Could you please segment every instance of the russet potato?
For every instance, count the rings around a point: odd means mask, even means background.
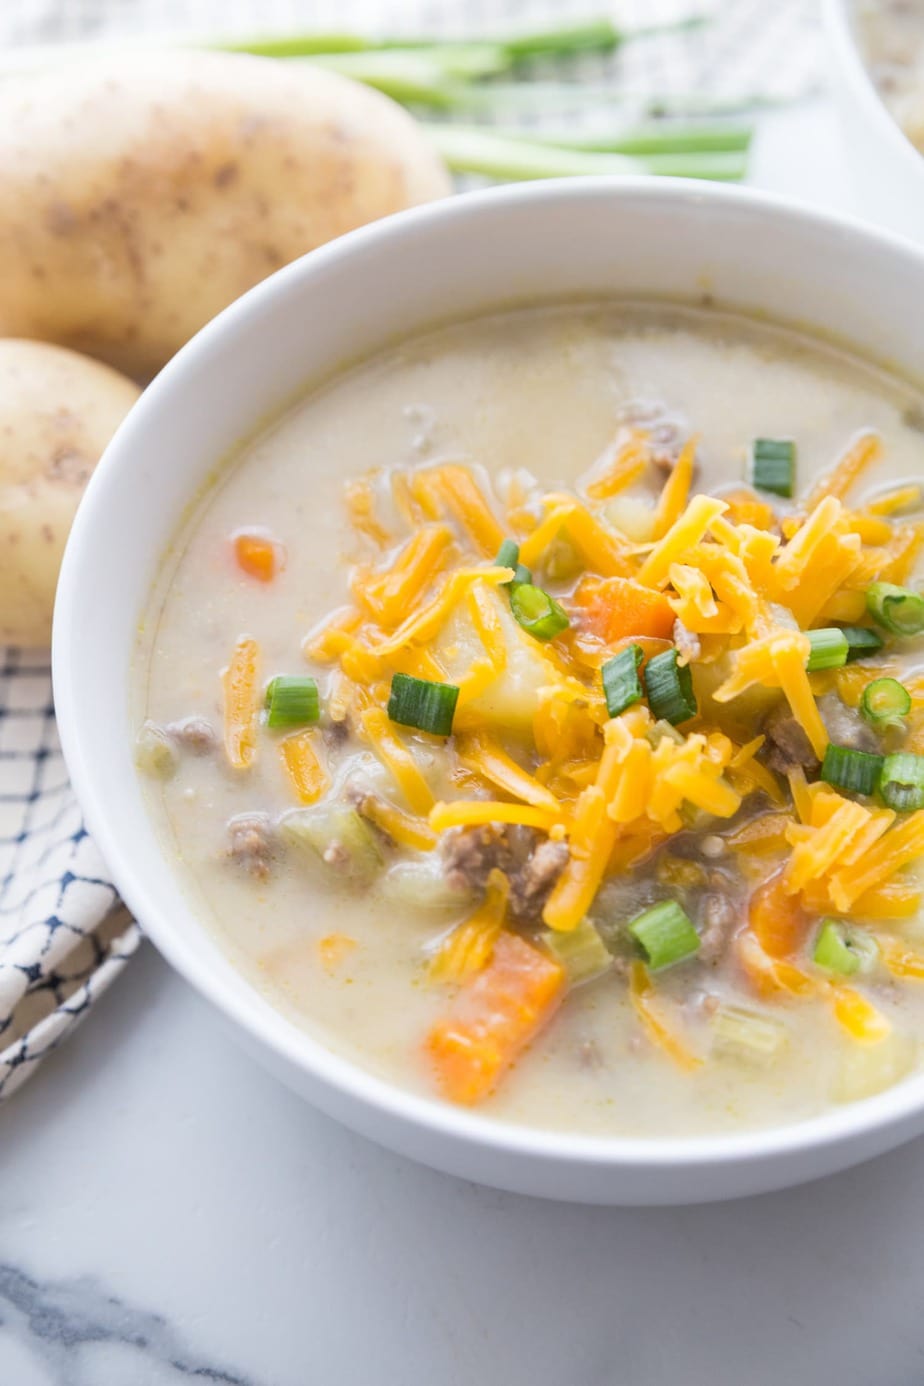
[[[142,381],[151,377],[200,327],[245,290],[296,257],[360,225],[449,192],[448,174],[413,119],[389,98],[331,72],[247,55],[170,51],[108,55],[64,69],[9,79],[0,86],[0,335],[52,341],[100,358]]]
[[[88,479],[107,443],[139,394],[138,386],[111,368],[66,349],[41,342],[0,339],[0,645],[46,646],[49,642],[56,583],[64,547],[76,509]]]

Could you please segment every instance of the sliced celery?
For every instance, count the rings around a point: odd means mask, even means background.
[[[613,963],[613,957],[607,948],[597,929],[589,918],[585,918],[574,930],[566,932],[543,930],[541,941],[547,949],[565,969],[570,986],[574,986],[593,980],[609,970]]]
[[[765,1067],[777,1058],[789,1042],[787,1026],[777,1019],[744,1007],[722,1004],[714,1014],[712,1024],[714,1052]]]

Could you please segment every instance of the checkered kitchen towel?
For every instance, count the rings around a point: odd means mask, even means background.
[[[813,80],[818,47],[812,0],[674,0],[505,0],[0,0],[0,81],[5,48],[160,33],[223,34],[319,29],[398,33],[464,34],[560,25],[611,11],[628,27],[662,24],[694,11],[712,13],[711,21],[700,30],[638,42],[613,57],[589,56],[579,71],[546,66],[538,75],[613,84],[654,95],[695,91],[716,99],[756,91],[783,96],[802,90]],[[47,660],[43,656],[0,650],[0,1099],[9,1096],[90,1009],[138,947],[141,933],[120,902],[103,863],[82,824],[57,741]],[[548,116],[559,128],[565,119],[588,130],[612,127],[620,112],[605,102],[589,106],[576,83],[572,102]]]

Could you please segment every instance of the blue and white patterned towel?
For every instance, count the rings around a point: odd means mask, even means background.
[[[45,657],[12,651],[0,652],[0,1000],[0,1099],[8,1097],[74,1026],[118,974],[140,943],[140,931],[120,902],[103,863],[82,824],[59,747],[51,696],[51,678]]]
[[[783,97],[804,90],[815,77],[818,47],[814,0],[689,0],[501,0],[1,0],[0,5],[0,81],[4,48],[169,31],[213,34],[318,29],[417,34],[504,32],[526,27],[554,27],[612,11],[628,28],[663,24],[692,12],[712,11],[711,23],[700,29],[632,44],[616,55],[587,57],[579,73],[597,86],[611,78],[651,95],[696,91],[716,99],[764,90]],[[136,950],[142,935],[119,901],[104,864],[87,835],[69,785],[56,734],[46,658],[0,649],[0,1100],[10,1095],[83,1017]],[[613,128],[620,110],[606,104],[587,107],[576,83],[573,100],[552,119],[588,130]],[[549,75],[575,78],[574,66],[554,72]],[[530,125],[536,116],[509,116]]]

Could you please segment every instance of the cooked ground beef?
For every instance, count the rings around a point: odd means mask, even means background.
[[[535,830],[514,826],[485,825],[478,827],[459,829],[447,835],[444,841],[443,856],[447,882],[451,889],[480,891],[484,889],[491,871],[496,868],[504,872],[510,883],[510,912],[516,919],[525,920],[538,918],[549,893],[568,860],[568,846],[539,837]]]
[[[267,879],[272,862],[274,847],[274,832],[269,816],[261,813],[251,813],[232,818],[228,824],[229,844],[228,853],[234,862],[257,879]]]
[[[324,729],[323,734],[326,745],[333,749],[341,748],[350,737],[350,728],[347,718],[339,720],[331,720]]]
[[[672,633],[674,643],[687,665],[700,658],[702,651],[701,642],[698,635],[688,629],[678,618],[674,623]]]
[[[778,773],[785,775],[801,766],[808,774],[813,774],[818,770],[820,763],[805,731],[790,711],[788,704],[784,700],[765,720],[762,729],[767,739],[760,755],[765,764]]]
[[[539,915],[554,884],[562,872],[569,859],[569,850],[565,842],[557,842],[546,839],[537,845],[511,879],[510,910],[515,917],[525,919]]]
[[[217,746],[217,737],[211,724],[204,718],[197,716],[192,716],[183,720],[171,723],[166,728],[168,735],[181,749],[197,756],[205,755]]]

